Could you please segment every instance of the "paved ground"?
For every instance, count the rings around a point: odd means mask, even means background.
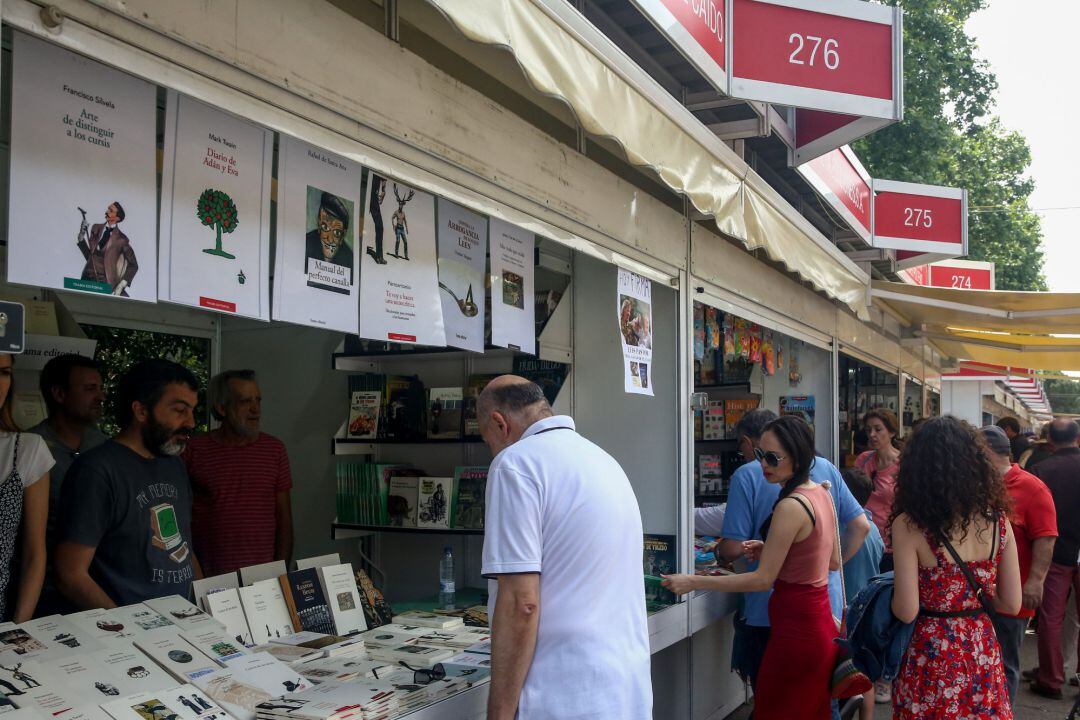
[[[1043,698],[1031,693],[1022,682],[1017,698],[1014,714],[1015,720],[1065,720],[1077,696],[1077,689],[1073,687],[1066,688],[1065,699],[1056,701]],[[1037,664],[1037,655],[1035,637],[1030,635],[1026,637],[1023,649],[1023,668],[1034,668]],[[890,705],[877,705],[875,712],[875,720],[887,720],[892,717]],[[728,720],[744,720],[750,716],[751,708],[748,704],[729,717]]]

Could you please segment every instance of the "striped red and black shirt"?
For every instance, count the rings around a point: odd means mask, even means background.
[[[276,532],[276,493],[291,490],[292,480],[286,448],[279,439],[262,432],[256,442],[243,446],[224,445],[209,434],[192,439],[183,456],[191,482],[194,495],[192,525],[194,550],[206,577],[235,571],[240,568],[274,560]]]

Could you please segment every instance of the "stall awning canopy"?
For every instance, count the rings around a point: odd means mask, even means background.
[[[1080,330],[1080,294],[1002,291],[976,291],[914,286],[898,283],[874,281],[871,294],[875,303],[885,306],[912,328],[916,333],[928,339],[943,353],[954,358],[1001,365],[1046,370],[1080,370],[1080,337],[1065,337]]]
[[[587,132],[614,140],[622,147],[629,162],[652,170],[671,189],[686,196],[697,210],[714,218],[720,231],[741,241],[750,250],[762,249],[768,257],[816,288],[865,316],[868,276],[794,209],[698,120],[564,0],[430,0],[469,40],[510,50],[532,86],[541,93],[564,100]]]

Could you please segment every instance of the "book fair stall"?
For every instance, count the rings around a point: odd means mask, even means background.
[[[678,600],[660,586],[660,575],[707,565],[707,538],[694,538],[694,509],[723,505],[738,458],[734,430],[740,416],[757,407],[801,416],[815,428],[819,453],[836,461],[850,452],[858,417],[870,407],[911,401],[912,421],[927,407],[928,362],[900,346],[898,329],[867,313],[864,273],[792,218],[794,211],[715,136],[705,146],[742,199],[707,217],[625,162],[603,138],[573,153],[575,116],[425,3],[404,10],[361,1],[349,12],[321,0],[277,3],[270,14],[256,3],[164,13],[153,0],[130,0],[121,7],[69,0],[58,18],[27,0],[2,3],[4,124],[0,128],[0,165],[10,167],[1,203],[7,223],[1,298],[26,308],[26,350],[16,361],[15,417],[27,428],[45,416],[35,377],[49,357],[68,352],[98,357],[114,380],[133,352],[183,361],[202,381],[225,369],[253,368],[263,394],[263,427],[287,447],[294,485],[295,564],[272,563],[198,581],[192,598],[175,597],[0,626],[0,659],[0,687],[24,688],[10,704],[42,711],[77,705],[77,718],[231,720],[344,720],[334,709],[353,704],[359,717],[463,720],[484,717],[489,673],[488,582],[481,574],[488,448],[479,436],[475,399],[491,377],[512,372],[539,383],[552,407],[619,462],[629,477],[643,517],[642,578],[647,600],[655,703],[673,718],[723,717],[745,701],[748,690],[729,669],[736,596],[706,593]],[[766,262],[733,241],[752,217],[761,246],[791,258]],[[287,60],[261,51],[287,31],[294,47]],[[497,80],[479,90],[459,78],[477,67]],[[163,545],[178,542],[164,513],[155,520]],[[213,426],[200,393],[199,429]],[[564,27],[548,18],[545,33]]]

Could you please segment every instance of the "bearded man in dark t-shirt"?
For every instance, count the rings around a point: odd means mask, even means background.
[[[70,467],[60,500],[59,544],[56,553],[57,580],[62,593],[79,608],[109,608],[173,594],[189,598],[192,581],[202,576],[191,545],[192,494],[185,468],[179,457],[193,433],[198,384],[193,374],[181,365],[156,358],[135,365],[121,378],[117,390],[117,416],[122,429],[116,437],[82,456]]]

